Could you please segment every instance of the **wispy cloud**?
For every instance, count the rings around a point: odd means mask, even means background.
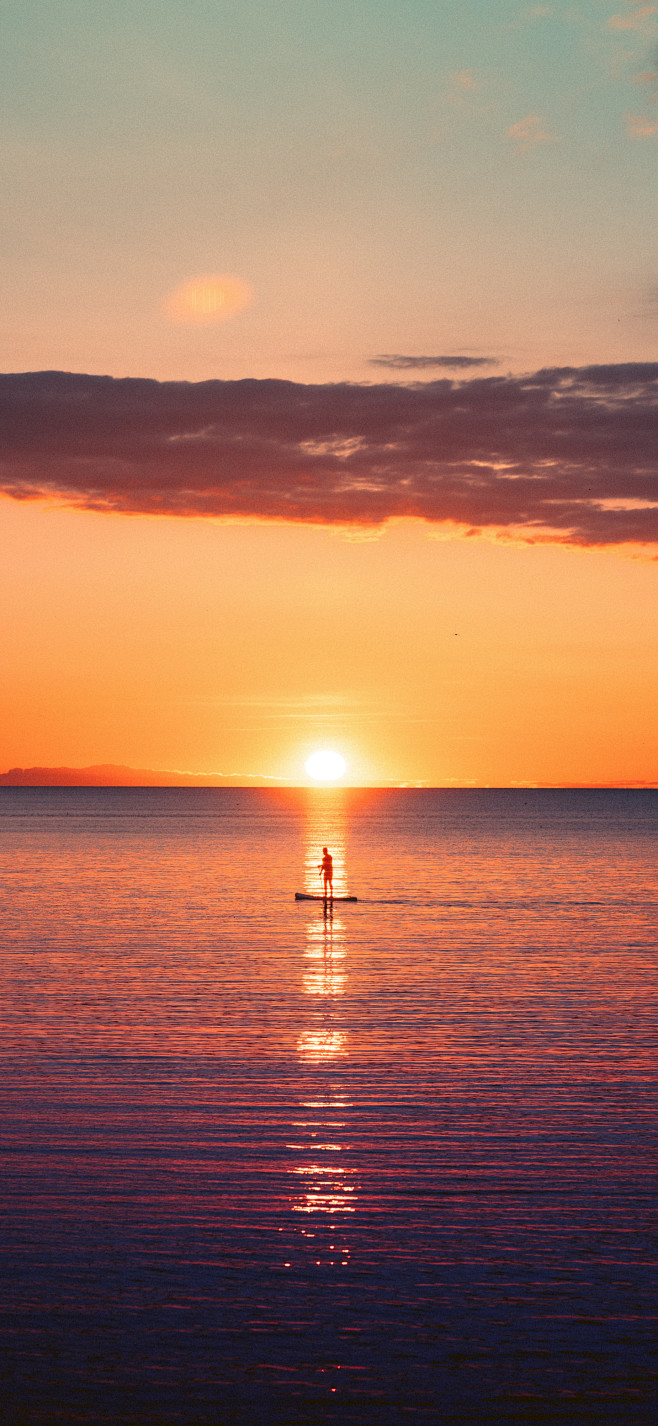
[[[555,136],[546,129],[543,119],[538,115],[528,115],[528,116],[509,127],[507,131],[507,137],[511,139],[524,151],[528,150],[540,143],[553,141]]]
[[[383,354],[370,359],[370,365],[398,370],[421,370],[433,368],[441,368],[455,370],[464,370],[499,364],[496,358],[459,355],[416,356],[403,354]]]
[[[636,31],[647,32],[653,29],[653,17],[657,12],[657,7],[653,5],[644,5],[624,14],[618,13],[610,17],[607,22],[606,28],[612,31]]]
[[[508,27],[511,30],[517,30],[522,29],[529,25],[535,24],[554,16],[555,12],[554,7],[542,4],[538,4],[527,6],[521,10],[516,20],[511,22]]]
[[[471,69],[464,69],[453,74],[452,78],[454,83],[460,88],[466,91],[471,91],[475,90],[477,86],[477,82]]]
[[[308,695],[295,698],[271,696],[249,696],[228,698],[221,696],[208,696],[185,700],[195,706],[236,709],[263,722],[280,721],[308,721],[314,723],[369,721],[396,716],[390,709],[372,705],[364,700],[350,695],[328,693]]]
[[[653,137],[658,133],[658,121],[653,120],[643,115],[638,115],[626,114],[626,132],[628,137],[638,140]]]
[[[304,385],[280,380],[188,383],[50,373],[0,375],[0,490],[14,499],[46,499],[91,510],[169,516],[302,522],[372,530],[393,519],[418,518],[448,532],[595,546],[658,543],[658,364],[633,364],[551,369],[535,373],[407,383]]]

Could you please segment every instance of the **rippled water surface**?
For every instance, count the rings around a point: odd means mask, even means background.
[[[655,1163],[656,792],[511,791],[270,792],[251,789],[2,789],[0,801],[3,862],[1,1015],[4,1245],[2,1423],[46,1426],[56,1422],[299,1426],[303,1423],[543,1423],[642,1426],[654,1419],[649,1349],[655,1332],[651,1191]],[[316,890],[323,843],[334,853],[337,892],[354,892],[358,903],[294,902],[294,890]]]

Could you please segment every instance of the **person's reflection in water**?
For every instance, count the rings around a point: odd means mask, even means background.
[[[323,909],[323,921],[317,920],[307,928],[307,948],[305,953],[306,965],[303,981],[305,993],[314,997],[314,1007],[316,1023],[321,1022],[323,1029],[335,1024],[336,998],[344,994],[347,979],[345,963],[344,923],[339,916],[335,922],[333,908],[328,903]]]

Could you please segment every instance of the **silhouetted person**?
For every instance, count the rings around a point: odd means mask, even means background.
[[[323,849],[323,859],[321,865],[317,868],[323,877],[324,887],[324,896],[326,900],[328,894],[333,900],[333,859],[326,846]]]

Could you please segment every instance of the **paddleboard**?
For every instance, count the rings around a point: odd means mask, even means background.
[[[325,897],[323,894],[311,894],[295,892],[295,901],[312,901],[329,902],[333,901],[346,902],[356,902],[358,897],[351,895],[343,896],[337,895]]]

